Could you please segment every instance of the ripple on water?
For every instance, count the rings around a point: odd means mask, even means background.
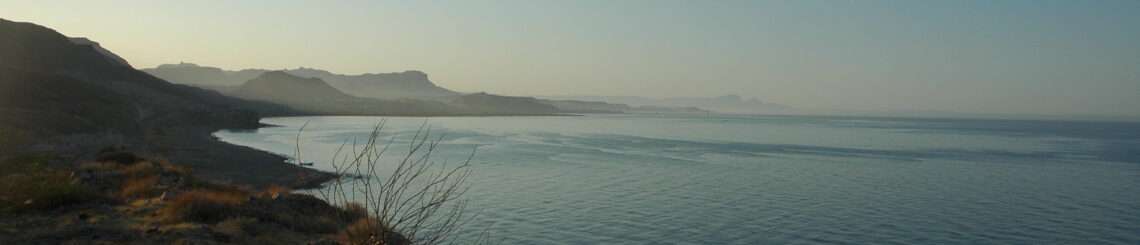
[[[801,118],[797,117],[676,120],[630,116],[586,116],[554,120],[537,118],[476,118],[432,119],[442,128],[456,132],[456,138],[443,144],[458,153],[440,152],[440,158],[463,159],[474,144],[479,146],[468,204],[477,217],[460,233],[471,238],[486,230],[506,244],[1010,244],[1140,244],[1140,172],[1135,137],[1106,133],[1099,124],[1065,123],[914,120]],[[291,155],[293,135],[305,119],[272,119],[271,123],[287,127],[262,129],[252,133],[218,133],[226,140]],[[336,138],[362,134],[375,121],[333,118],[310,125],[305,134],[320,140],[308,145],[316,157],[341,142]],[[423,121],[393,119],[389,135],[407,137]],[[1140,126],[1111,124],[1138,130]],[[654,125],[650,127],[628,127],[624,125]]]

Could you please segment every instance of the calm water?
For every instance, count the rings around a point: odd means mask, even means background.
[[[459,161],[477,147],[469,208],[479,214],[467,227],[466,236],[486,229],[505,244],[763,244],[767,243],[830,244],[1140,244],[1140,123],[1121,123],[799,117],[701,117],[626,115],[595,115],[576,117],[501,117],[431,118],[426,123],[445,136],[444,146],[435,159]],[[380,118],[364,117],[265,118],[264,123],[284,126],[253,131],[216,133],[222,140],[292,156],[298,127],[309,122],[302,139],[305,160],[317,160],[316,168],[329,168],[321,159],[330,159],[334,149],[346,140],[363,139]],[[425,119],[390,118],[384,136],[398,143],[406,142]]]

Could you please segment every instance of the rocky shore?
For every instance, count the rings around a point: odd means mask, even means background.
[[[105,149],[93,159],[66,166],[55,166],[42,163],[52,160],[50,156],[23,156],[4,160],[0,174],[0,244],[96,244],[100,243],[133,244],[357,244],[363,242],[358,234],[370,231],[351,230],[354,224],[369,220],[368,212],[357,206],[337,207],[313,196],[291,193],[289,188],[273,185],[261,188],[244,185],[224,184],[198,178],[193,168],[114,149]],[[402,244],[401,240],[384,244]]]

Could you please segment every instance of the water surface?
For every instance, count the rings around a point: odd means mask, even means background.
[[[804,244],[950,244],[1002,243],[1027,244],[1140,244],[1140,123],[761,116],[590,115],[578,117],[467,117],[426,119],[433,132],[445,136],[436,160],[461,161],[477,147],[468,207],[479,214],[462,233],[469,238],[485,229],[506,244],[612,244],[616,243],[715,244],[799,243]],[[293,156],[298,128],[309,123],[302,135],[302,159],[316,161],[315,168],[330,169],[327,161],[340,144],[355,139],[362,142],[380,117],[297,117],[266,119],[262,122],[281,126],[249,131],[224,131],[216,134],[221,140]],[[424,122],[423,118],[389,118],[383,134],[397,153]]]

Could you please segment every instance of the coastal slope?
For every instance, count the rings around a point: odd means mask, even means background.
[[[0,93],[0,148],[0,157],[28,152],[49,152],[60,157],[61,161],[88,158],[102,147],[123,146],[163,156],[169,160],[190,165],[202,177],[218,181],[258,186],[273,184],[294,185],[307,184],[296,181],[299,174],[322,177],[322,173],[282,163],[284,158],[273,154],[217,141],[209,134],[224,128],[257,128],[261,116],[296,114],[294,110],[283,106],[234,98],[212,91],[168,82],[137,70],[108,56],[89,43],[78,43],[59,33],[43,26],[0,19]]]

